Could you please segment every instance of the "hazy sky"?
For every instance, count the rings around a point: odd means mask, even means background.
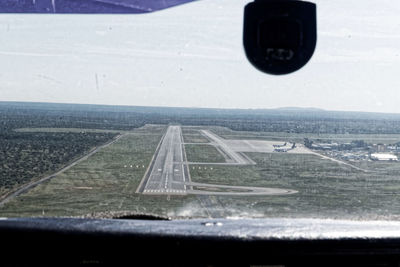
[[[373,111],[382,112],[400,112],[400,1],[376,0],[351,1],[347,0],[333,0],[318,1],[318,45],[313,58],[306,67],[294,74],[276,77],[260,73],[247,62],[242,47],[243,6],[250,1],[234,0],[203,0],[147,15],[95,15],[0,15],[0,101],[27,101],[160,106],[238,108],[313,107],[334,110]]]

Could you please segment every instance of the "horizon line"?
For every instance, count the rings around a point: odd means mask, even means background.
[[[187,106],[180,106],[146,105],[139,105],[117,104],[93,103],[84,103],[62,102],[56,102],[34,101],[0,100],[0,103],[20,103],[43,104],[48,104],[71,105],[82,105],[95,106],[118,107],[130,107],[153,108],[168,108],[191,109],[197,109],[220,110],[231,110],[254,111],[280,111],[278,110],[287,111],[299,111],[334,112],[357,113],[383,114],[392,115],[400,115],[400,113],[390,112],[367,111],[353,110],[343,110],[325,109],[317,107],[286,106],[279,107],[261,108],[243,108],[221,107],[209,107]]]

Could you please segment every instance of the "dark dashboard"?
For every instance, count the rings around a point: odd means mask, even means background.
[[[211,220],[207,219],[164,221],[144,220],[112,220],[61,218],[31,218],[29,219],[0,219],[0,226],[2,266],[78,266],[83,265],[120,266],[298,266],[399,266],[400,258],[400,222],[367,222],[303,219],[231,219]]]

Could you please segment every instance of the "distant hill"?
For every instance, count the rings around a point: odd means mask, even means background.
[[[82,104],[45,103],[33,102],[14,102],[0,101],[0,109],[17,110],[47,110],[50,112],[60,111],[67,112],[81,111],[86,112],[106,112],[117,113],[156,114],[170,116],[202,116],[229,117],[242,118],[247,117],[261,118],[308,119],[314,120],[319,119],[362,120],[391,120],[400,121],[400,114],[386,113],[358,112],[336,111],[332,111],[315,108],[286,107],[271,109],[226,109],[204,108],[163,107],[127,106],[98,105]]]
[[[359,112],[330,111],[312,108],[298,108],[294,107],[273,109],[223,109],[201,108],[161,107],[119,106],[71,104],[18,102],[0,102],[0,132],[12,129],[28,127],[47,127],[128,130],[148,124],[169,124],[219,126],[227,127],[234,130],[297,133],[313,133],[320,134],[324,133],[343,134],[351,133],[356,134],[400,134],[400,114],[394,114]]]
[[[307,108],[299,107],[283,107],[279,108],[275,108],[274,110],[289,111],[301,111],[314,112],[318,112],[325,111],[324,109],[308,107]]]

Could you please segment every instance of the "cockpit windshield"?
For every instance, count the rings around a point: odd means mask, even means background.
[[[398,98],[400,51],[399,1],[317,1],[318,41],[314,56],[304,68],[290,75],[277,76],[267,75],[255,69],[247,60],[243,48],[243,8],[250,1],[214,0],[200,0],[148,14],[79,15],[73,14],[0,14],[0,21],[0,125],[0,217],[115,217],[131,214],[141,214],[175,218],[334,218],[364,220],[378,219],[397,220],[400,215],[400,111]]]

